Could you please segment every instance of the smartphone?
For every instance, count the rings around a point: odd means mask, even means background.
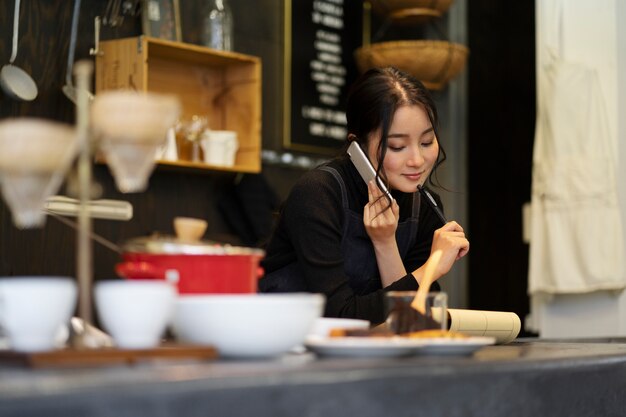
[[[347,150],[347,152],[352,162],[367,185],[371,181],[376,179],[376,173],[371,163],[362,149],[356,141],[352,141]],[[379,177],[377,182],[385,195],[391,200],[393,200],[393,198],[385,185]]]

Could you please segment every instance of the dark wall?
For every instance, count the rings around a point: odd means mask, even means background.
[[[469,142],[468,146],[469,174],[469,215],[472,244],[469,271],[469,296],[470,308],[514,311],[523,319],[528,312],[527,282],[528,262],[528,246],[522,242],[522,227],[521,216],[522,204],[530,200],[532,148],[535,119],[535,50],[534,1],[504,2],[493,0],[468,0],[469,46],[471,51],[469,69]]]

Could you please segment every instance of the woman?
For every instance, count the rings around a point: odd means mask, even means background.
[[[327,298],[325,316],[366,319],[377,325],[385,320],[384,293],[393,290],[416,290],[423,276],[426,263],[433,262],[431,254],[437,250],[443,253],[436,267],[435,280],[447,273],[455,262],[469,251],[469,244],[460,225],[453,221],[444,225],[436,214],[420,197],[416,187],[432,182],[431,175],[446,157],[437,137],[437,114],[434,102],[422,83],[394,68],[371,69],[361,76],[351,88],[347,103],[348,142],[357,141],[368,156],[381,180],[388,186],[394,199],[391,203],[373,181],[366,185],[345,153],[338,158],[307,173],[296,183],[282,209],[278,224],[268,245],[263,265],[266,275],[259,282],[260,292],[305,291],[323,293]]]

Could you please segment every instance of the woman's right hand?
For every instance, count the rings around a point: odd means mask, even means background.
[[[389,201],[379,188],[375,185],[373,181],[368,182],[368,204],[364,205],[363,220],[367,233],[374,245],[381,245],[396,244],[395,235],[398,224],[399,216],[399,207],[395,199],[389,205]]]
[[[363,220],[366,231],[372,242],[374,249],[377,263],[382,285],[386,287],[407,274],[399,252],[395,235],[397,229],[399,217],[399,207],[396,201],[392,199],[391,204],[388,199],[371,180],[368,184],[369,201],[364,208]]]
[[[441,251],[441,256],[436,267],[435,274],[437,278],[448,273],[455,261],[463,257],[468,253],[470,244],[465,235],[462,226],[454,221],[450,221],[434,232],[433,242],[431,248],[431,255],[437,251]],[[430,257],[427,264],[431,259]]]

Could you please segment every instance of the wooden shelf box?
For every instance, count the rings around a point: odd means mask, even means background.
[[[96,92],[113,89],[126,89],[174,94],[180,98],[183,108],[182,119],[189,119],[192,115],[206,116],[211,130],[233,130],[237,132],[239,146],[234,167],[217,167],[190,161],[189,156],[181,153],[178,162],[163,162],[164,164],[231,171],[255,173],[261,171],[261,63],[260,58],[238,53],[214,50],[200,46],[144,36],[100,42],[101,54],[96,57]]]

